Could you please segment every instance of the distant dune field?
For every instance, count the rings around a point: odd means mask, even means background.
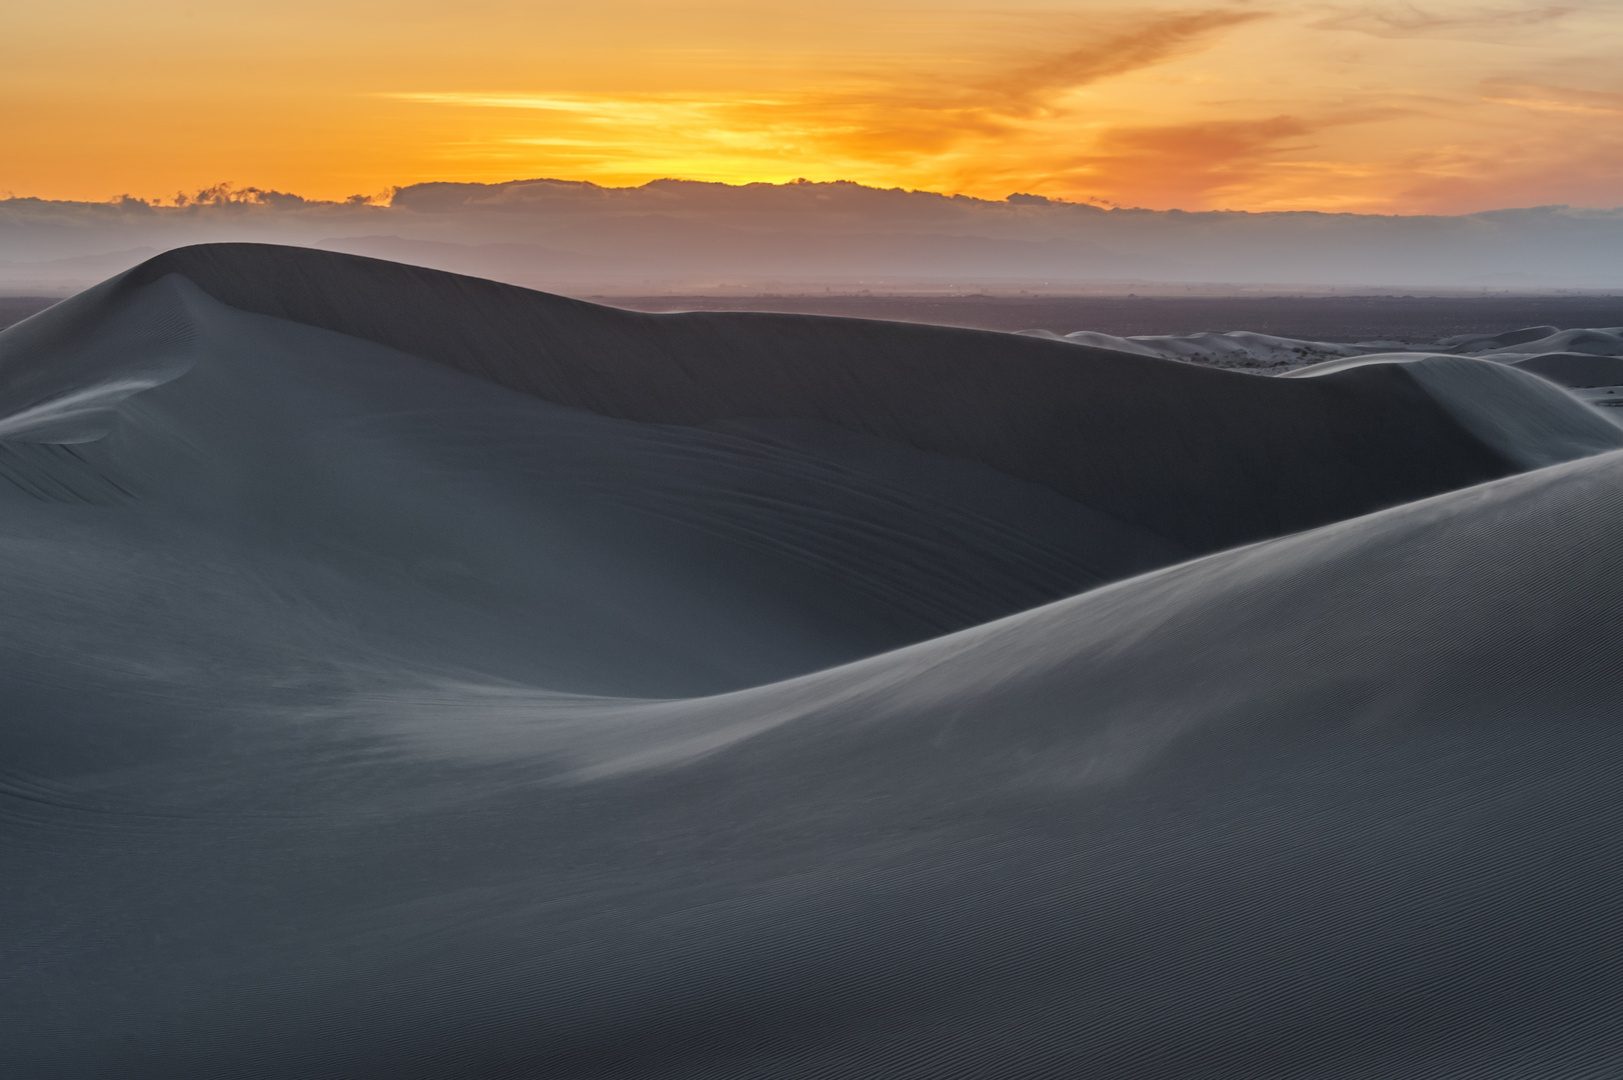
[[[1125,296],[995,295],[932,296],[908,295],[616,296],[588,297],[602,303],[644,311],[719,310],[779,311],[927,323],[1002,331],[1048,329],[1063,332],[1090,330],[1116,335],[1189,334],[1207,331],[1245,330],[1301,339],[1346,342],[1385,339],[1422,343],[1461,333],[1498,333],[1529,325],[1596,326],[1623,323],[1623,295],[1495,294],[1491,295],[1401,294],[1291,296],[1222,295],[1214,286],[1215,295],[1190,296],[1158,295]]]

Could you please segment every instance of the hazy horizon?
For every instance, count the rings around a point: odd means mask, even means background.
[[[200,242],[257,241],[320,247],[553,289],[707,293],[734,290],[1045,290],[1274,286],[1313,290],[1363,286],[1484,290],[1606,289],[1623,286],[1623,208],[1525,207],[1458,215],[1377,215],[1307,211],[1190,211],[1107,208],[1016,192],[1001,200],[837,182],[735,185],[669,179],[620,188],[543,177],[495,184],[427,183],[398,187],[384,200],[319,200],[288,193],[223,185],[163,202],[127,198],[102,203],[18,197],[0,201],[0,291],[52,295],[84,287],[169,248]]]

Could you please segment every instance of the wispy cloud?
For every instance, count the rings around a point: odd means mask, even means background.
[[[1602,91],[1499,80],[1488,80],[1482,86],[1483,99],[1494,103],[1513,105],[1537,111],[1564,113],[1596,117],[1623,116],[1623,92]]]
[[[1070,185],[1081,190],[1142,193],[1144,203],[1154,206],[1244,208],[1263,202],[1272,209],[1340,209],[1366,206],[1370,195],[1360,184],[1372,170],[1366,165],[1338,161],[1320,151],[1321,136],[1332,129],[1389,118],[1390,109],[1312,115],[1284,115],[1252,120],[1210,121],[1187,124],[1113,128],[1102,133],[1089,148],[1065,163]]]
[[[1314,24],[1322,28],[1358,31],[1378,37],[1397,38],[1426,37],[1462,37],[1468,40],[1500,40],[1530,28],[1552,23],[1579,9],[1571,4],[1541,4],[1500,6],[1448,3],[1421,4],[1405,2],[1336,7],[1333,14]]]
[[[1097,35],[1080,47],[1013,66],[969,88],[999,94],[1008,107],[1041,105],[1054,95],[1102,80],[1159,64],[1177,55],[1198,49],[1219,31],[1269,16],[1256,10],[1216,9],[1155,15],[1136,25]]]

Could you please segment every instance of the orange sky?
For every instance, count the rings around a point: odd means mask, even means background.
[[[166,197],[226,180],[332,199],[429,179],[492,181],[542,175],[626,185],[666,176],[722,181],[838,179],[998,197],[1017,191],[1152,207],[1447,212],[1554,203],[1623,205],[1623,5],[1617,0],[1527,5],[1465,2],[1352,4],[1247,2],[1186,6],[1038,0],[1013,9],[962,0],[932,3],[609,0],[537,3],[524,0],[333,0],[221,5],[185,0],[56,0],[9,7],[0,30],[0,193],[58,198]]]

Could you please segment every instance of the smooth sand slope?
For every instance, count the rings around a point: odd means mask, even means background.
[[[0,334],[0,1065],[6,1077],[1157,1077],[1600,1076],[1619,1067],[1619,732],[1611,661],[1620,647],[1623,427],[1535,375],[1473,357],[1372,358],[1276,381],[1030,338],[805,316],[643,316],[370,260],[288,249],[227,246],[177,251]]]

